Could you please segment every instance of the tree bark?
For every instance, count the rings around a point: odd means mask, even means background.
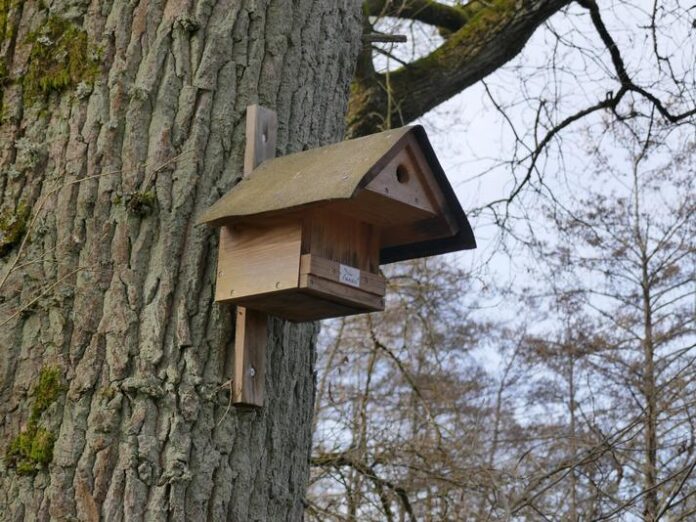
[[[233,309],[213,304],[217,233],[195,224],[197,217],[241,177],[245,107],[257,102],[275,109],[279,115],[278,154],[339,140],[361,31],[360,4],[353,0],[254,0],[38,2],[0,2],[0,86],[3,104],[0,146],[0,443],[0,520],[301,520],[310,457],[315,326],[272,321],[266,371],[266,407],[257,411],[228,410]]]

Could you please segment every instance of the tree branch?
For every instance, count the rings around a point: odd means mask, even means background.
[[[388,501],[380,491],[385,487],[393,491],[397,496],[405,512],[409,515],[409,519],[413,522],[417,521],[405,490],[389,481],[379,477],[372,466],[355,458],[348,452],[339,452],[337,453],[325,453],[311,458],[311,466],[340,468],[343,467],[350,467],[373,482],[379,493],[380,499],[386,512],[388,512]]]
[[[386,16],[410,19],[453,32],[459,30],[469,19],[468,12],[460,7],[451,6],[428,0],[367,0],[364,5],[366,14],[379,17]]]
[[[578,0],[578,3],[589,11],[592,22],[606,48],[609,52],[617,75],[623,89],[637,93],[647,99],[663,117],[672,123],[676,123],[680,121],[688,118],[696,114],[696,108],[677,114],[671,113],[665,106],[660,99],[645,89],[635,84],[630,77],[625,67],[625,64],[619,49],[607,28],[601,16],[600,9],[595,0]]]
[[[354,137],[382,130],[386,121],[396,126],[407,124],[499,68],[518,54],[537,28],[552,15],[568,4],[571,0],[506,0],[501,2],[489,3],[473,0],[461,8],[450,8],[461,12],[457,23],[464,22],[438,49],[400,69],[382,74],[374,73],[357,75],[353,85],[348,114],[348,135]],[[422,4],[432,4],[433,9],[441,9],[441,5],[433,2],[401,1],[387,3],[375,0],[367,2],[374,8],[383,6],[382,13],[411,13],[421,19],[426,11],[413,7]],[[379,11],[368,9],[370,13]],[[451,27],[458,25],[450,22]]]

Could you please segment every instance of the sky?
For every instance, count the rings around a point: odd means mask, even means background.
[[[519,56],[481,82],[465,90],[415,122],[424,126],[435,151],[471,222],[478,244],[478,249],[452,255],[451,259],[472,274],[481,290],[486,286],[515,287],[516,292],[533,285],[540,272],[527,271],[536,261],[531,251],[507,238],[503,244],[500,231],[484,207],[492,201],[507,197],[515,186],[515,177],[525,170],[512,171],[510,161],[515,155],[516,141],[510,122],[526,143],[534,143],[533,125],[540,102],[545,100],[542,122],[552,124],[602,99],[618,87],[607,51],[596,35],[585,11],[575,4],[567,13],[554,16],[548,26],[539,29]],[[693,40],[696,35],[696,1],[665,0],[659,4],[666,8],[656,16],[656,41],[650,28],[653,0],[601,0],[600,4],[634,81],[658,94],[677,112],[683,107],[696,106],[696,90],[681,97],[670,87],[669,74],[682,77],[693,85],[696,72],[696,51]],[[563,132],[562,143],[553,143],[548,156],[541,157],[539,172],[545,182],[542,192],[524,191],[511,209],[512,215],[528,217],[541,238],[558,235],[552,224],[542,218],[548,189],[564,204],[582,197],[592,188],[606,194],[630,194],[631,189],[620,175],[630,168],[632,151],[626,149],[609,129],[612,116],[602,113],[585,119]],[[406,44],[386,45],[400,60],[409,61],[436,48],[443,41],[436,32],[425,25],[386,22],[376,28],[390,34],[406,34],[409,40]],[[521,310],[521,303],[492,293],[493,297],[480,299],[484,307],[481,314],[514,326],[517,319],[536,319],[535,310]],[[501,368],[502,354],[489,344],[470,354],[492,375]],[[693,128],[685,127],[658,137],[676,150],[696,141]],[[680,195],[665,184],[648,203],[647,211],[657,214]],[[647,176],[670,161],[670,154],[664,151],[648,158],[644,166]],[[660,55],[672,59],[672,72],[654,60],[655,42]],[[399,67],[382,56],[375,55],[378,70]],[[500,114],[489,97],[489,93],[505,109],[509,121]],[[520,422],[541,412],[526,410],[518,412]],[[328,423],[321,427],[328,433],[341,430],[341,425]],[[528,222],[513,220],[510,225],[521,230]],[[619,106],[622,111],[629,111],[631,99]],[[599,151],[605,164],[590,159]],[[326,342],[332,329],[325,328],[322,341]],[[647,104],[636,103],[637,110],[645,110]],[[599,279],[586,284],[603,284]]]
[[[494,314],[496,319],[513,322],[519,317],[520,304],[501,300],[500,294],[483,292],[486,287],[513,288],[518,292],[534,283],[536,261],[528,249],[507,236],[505,240],[486,205],[493,201],[506,198],[515,188],[516,180],[527,172],[525,161],[512,167],[512,160],[525,154],[524,144],[532,144],[544,135],[544,129],[535,137],[532,127],[542,103],[541,120],[547,129],[582,108],[595,104],[619,87],[609,54],[593,27],[587,12],[576,3],[565,13],[557,14],[534,34],[521,54],[484,80],[470,87],[414,122],[423,125],[446,173],[471,221],[478,245],[478,249],[450,255],[450,259],[471,273],[482,292],[482,316]],[[651,29],[653,1],[644,0],[629,1],[607,0],[601,3],[604,20],[620,49],[628,70],[635,82],[660,95],[675,111],[696,105],[696,91],[683,97],[676,94],[669,79],[671,73],[692,83],[696,72],[696,52],[693,35],[696,30],[696,4],[691,7],[682,0],[667,0],[660,3],[664,10],[655,13],[655,33]],[[510,227],[523,232],[530,221],[540,237],[552,237],[556,230],[541,216],[550,191],[563,203],[579,198],[590,188],[596,187],[598,178],[590,175],[600,168],[590,157],[594,150],[600,151],[612,167],[621,170],[629,167],[630,152],[620,145],[607,130],[613,115],[598,112],[563,130],[560,141],[554,141],[538,163],[539,170],[534,176],[536,188],[540,187],[537,176],[543,177],[542,195],[531,190],[523,191],[511,208]],[[404,44],[382,44],[383,48],[400,60],[411,61],[437,48],[443,41],[435,29],[423,24],[389,20],[378,23],[376,29],[392,34],[405,34],[409,41]],[[677,149],[695,138],[693,129],[684,128],[668,136]],[[606,192],[626,193],[628,189],[615,177],[599,174]],[[375,66],[381,71],[398,68],[400,63],[375,53]],[[668,158],[656,154],[645,168],[664,164]],[[663,56],[670,58],[672,70],[655,59],[655,49]],[[482,361],[487,365],[497,363],[497,355],[488,353]],[[630,110],[630,98],[619,107],[625,112]],[[648,105],[637,100],[636,107],[644,111]],[[505,118],[490,98],[505,111]],[[523,144],[516,142],[515,133],[522,138]]]
[[[526,143],[534,143],[534,137],[530,135],[540,101],[545,101],[542,118],[550,125],[602,99],[618,87],[609,54],[591,24],[587,11],[574,4],[567,13],[557,14],[544,26],[538,29],[519,56],[481,82],[470,87],[415,122],[423,125],[464,209],[469,214],[478,243],[478,250],[457,256],[458,261],[473,269],[489,261],[495,279],[516,277],[517,269],[507,252],[500,256],[500,229],[492,223],[492,214],[483,208],[492,201],[507,197],[515,187],[514,177],[525,173],[525,164],[511,170],[509,160],[514,157],[516,144],[509,121]],[[650,27],[653,1],[641,0],[631,2],[607,0],[601,4],[604,19],[619,47],[632,77],[678,107],[693,106],[694,100],[684,99],[676,100],[670,91],[661,87],[671,82],[656,82],[656,71],[663,66],[653,59],[655,47],[662,56],[670,57],[675,73],[692,81],[696,70],[696,51],[693,40],[696,4],[690,7],[682,0],[660,2],[664,9],[656,15],[655,40]],[[626,161],[626,152],[617,148],[604,133],[607,115],[600,113],[584,119],[562,133],[563,146],[552,145],[549,156],[542,157],[539,166],[545,183],[558,195],[578,193],[583,189],[583,175],[588,168],[588,149],[598,146],[618,165]],[[381,45],[399,59],[410,61],[437,48],[443,41],[435,29],[420,23],[387,20],[376,27],[384,32],[407,35],[408,43]],[[399,67],[395,61],[375,53],[376,67],[382,71]],[[513,213],[537,211],[526,204],[535,198],[523,193]],[[488,95],[487,90],[505,110],[509,123],[496,109]],[[667,77],[668,71],[662,70],[661,77]],[[681,134],[673,139],[685,140]]]

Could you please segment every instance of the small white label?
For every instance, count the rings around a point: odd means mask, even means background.
[[[345,284],[356,287],[360,287],[360,270],[356,268],[347,265],[339,264],[339,281]]]

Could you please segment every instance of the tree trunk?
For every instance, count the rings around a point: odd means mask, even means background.
[[[657,520],[659,502],[658,497],[658,481],[657,477],[658,467],[658,437],[657,433],[658,425],[658,393],[655,363],[655,348],[653,340],[652,298],[648,256],[642,238],[638,236],[641,257],[643,312],[643,355],[644,359],[643,380],[643,391],[645,402],[644,427],[644,437],[645,445],[643,469],[644,473],[644,487],[645,495],[643,515],[645,522],[651,522]]]
[[[217,233],[195,224],[198,216],[241,177],[245,107],[256,102],[274,108],[279,115],[278,154],[341,139],[349,83],[360,41],[360,4],[353,0],[326,0],[66,1],[0,0],[0,86],[3,106],[0,130],[0,371],[0,520],[301,520],[310,455],[315,327],[272,320],[266,378],[266,406],[259,411],[228,411],[233,309],[213,304]]]

